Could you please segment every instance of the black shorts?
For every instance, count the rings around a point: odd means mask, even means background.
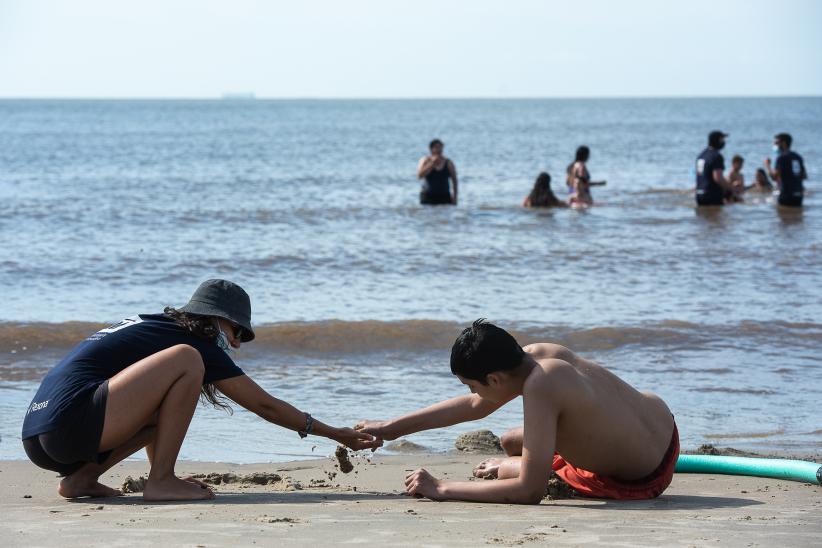
[[[431,194],[424,192],[420,192],[420,203],[423,205],[439,205],[452,204],[451,194]]]
[[[802,207],[803,203],[803,195],[795,196],[784,196],[780,195],[778,199],[778,203],[780,206],[793,207]]]
[[[30,437],[23,440],[24,449],[31,462],[41,468],[56,472],[62,476],[70,475],[88,463],[101,463],[109,457],[111,451],[99,453],[99,445],[103,430],[108,389],[108,380],[99,385],[95,391],[87,397],[85,402],[77,404],[61,426],[53,430]]]
[[[712,197],[708,196],[696,195],[696,201],[697,205],[702,206],[720,206],[724,205],[724,201],[722,197]]]

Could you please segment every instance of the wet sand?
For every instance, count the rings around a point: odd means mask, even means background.
[[[466,480],[479,455],[444,455],[378,456],[370,460],[353,458],[354,472],[335,475],[336,458],[280,464],[233,465],[224,463],[182,462],[176,470],[181,474],[213,474],[232,479],[216,484],[217,500],[192,503],[144,503],[139,493],[111,499],[65,501],[55,493],[56,476],[22,461],[0,461],[0,535],[4,546],[80,546],[97,545],[212,546],[377,544],[387,546],[505,546],[541,544],[774,546],[817,546],[822,530],[822,487],[769,479],[722,476],[677,475],[666,494],[652,501],[622,502],[580,499],[545,501],[537,506],[443,503],[407,498],[401,492],[405,472],[421,465],[439,477]],[[146,462],[128,462],[116,467],[102,480],[118,487],[128,475],[136,478],[148,471]],[[272,478],[272,483],[255,482],[253,478]]]

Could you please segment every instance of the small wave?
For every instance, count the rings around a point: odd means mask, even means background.
[[[766,438],[784,435],[786,431],[783,429],[777,429],[779,430],[764,432],[752,432],[726,433],[706,434],[704,437],[708,439],[753,439]]]
[[[697,388],[693,388],[692,391],[706,393],[725,393],[730,394],[761,395],[775,395],[779,393],[775,390],[767,389],[741,388],[717,387],[699,387]]]
[[[581,353],[605,351],[632,346],[662,348],[706,348],[721,341],[745,347],[765,334],[795,346],[822,340],[822,325],[809,323],[761,322],[744,321],[733,325],[707,326],[673,320],[665,320],[637,325],[619,326],[582,327],[564,324],[538,324],[519,322],[497,322],[500,326],[509,330],[522,345],[537,342],[556,342]],[[248,349],[296,353],[359,353],[377,351],[447,351],[468,323],[433,320],[362,321],[324,320],[325,321],[283,322],[255,326],[257,337]],[[17,359],[37,352],[69,348],[106,325],[94,322],[71,321],[62,323],[36,323],[0,322],[0,353],[16,355]],[[703,373],[726,374],[731,371],[722,366],[704,368]]]

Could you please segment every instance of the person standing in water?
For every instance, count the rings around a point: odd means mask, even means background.
[[[579,147],[576,152],[575,161],[567,167],[567,184],[571,193],[569,200],[570,205],[575,206],[589,206],[594,204],[590,190],[590,186],[604,186],[607,181],[591,181],[591,176],[587,169],[586,164],[590,157],[590,148],[584,145]]]
[[[422,158],[418,164],[417,173],[419,179],[425,179],[420,195],[420,203],[424,205],[435,205],[446,204],[457,205],[458,195],[458,181],[456,169],[453,162],[443,155],[444,143],[438,139],[433,139],[429,145],[430,155]],[[453,195],[451,192],[449,184],[449,178],[453,185]]]
[[[210,500],[215,494],[203,483],[191,478],[177,478],[174,465],[200,397],[218,408],[230,409],[223,395],[269,422],[297,432],[302,439],[310,434],[327,437],[354,449],[375,448],[381,444],[372,436],[351,429],[331,427],[266,392],[236,365],[229,354],[256,337],[251,325],[250,298],[242,288],[227,280],[208,280],[202,283],[186,305],[178,309],[166,307],[163,314],[140,314],[103,329],[83,340],[47,374],[26,411],[21,438],[26,454],[35,465],[63,476],[57,492],[65,498],[118,496],[121,492],[97,482],[100,476],[116,464],[145,446],[151,470],[142,497],[151,501]]]
[[[773,180],[777,181],[780,191],[778,201],[779,205],[789,207],[802,207],[804,188],[803,181],[807,179],[807,175],[802,157],[791,150],[792,136],[786,133],[780,133],[774,136],[773,150],[778,156],[773,169],[770,158],[765,159],[765,167]]]
[[[708,146],[698,157],[696,161],[696,190],[695,197],[698,206],[720,206],[724,204],[726,193],[732,193],[733,189],[730,183],[724,176],[724,159],[720,152],[724,145],[728,134],[715,130],[708,135]]]
[[[732,190],[730,193],[726,193],[725,198],[727,202],[744,202],[743,195],[745,189],[745,182],[744,175],[742,172],[742,168],[744,164],[744,158],[738,154],[732,157],[731,168],[727,178]]]
[[[530,208],[561,207],[568,207],[567,203],[557,198],[550,187],[551,178],[548,173],[542,171],[538,176],[530,193],[524,200],[523,207]]]

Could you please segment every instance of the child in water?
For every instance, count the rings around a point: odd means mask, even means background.
[[[730,169],[727,179],[731,186],[731,190],[726,193],[725,198],[727,203],[736,203],[744,201],[742,196],[745,190],[745,185],[744,176],[741,171],[744,164],[744,158],[739,155],[735,155],[732,159],[731,171]]]
[[[747,187],[745,191],[749,191],[765,193],[772,193],[774,188],[768,177],[768,176],[764,168],[758,168],[756,172],[754,183]]]
[[[551,178],[548,173],[542,171],[538,176],[530,193],[524,200],[523,207],[530,208],[561,207],[568,207],[567,203],[557,198],[550,187]]]

